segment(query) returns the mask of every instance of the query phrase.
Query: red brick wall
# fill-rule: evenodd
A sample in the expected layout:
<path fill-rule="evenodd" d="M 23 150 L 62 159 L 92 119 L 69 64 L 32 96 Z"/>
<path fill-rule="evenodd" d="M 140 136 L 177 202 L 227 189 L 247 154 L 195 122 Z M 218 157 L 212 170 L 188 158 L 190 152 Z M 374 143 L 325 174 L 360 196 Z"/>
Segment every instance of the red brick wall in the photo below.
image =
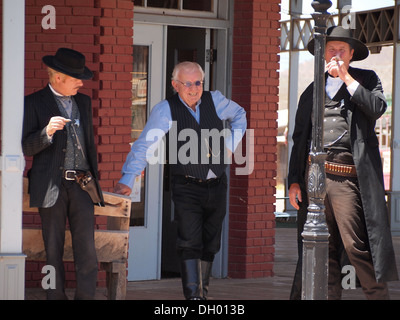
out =
<path fill-rule="evenodd" d="M 104 191 L 111 191 L 114 183 L 120 173 L 122 158 L 129 151 L 130 109 L 131 93 L 130 84 L 132 63 L 133 7 L 133 2 L 128 0 L 26 0 L 26 39 L 25 94 L 29 94 L 42 88 L 48 83 L 48 77 L 45 67 L 41 60 L 43 55 L 49 54 L 53 55 L 59 47 L 68 47 L 82 52 L 86 58 L 86 64 L 94 73 L 94 79 L 84 81 L 84 87 L 79 91 L 92 97 L 93 117 L 95 136 L 99 157 L 99 169 L 101 184 Z M 26 287 L 40 287 L 43 274 L 39 273 L 45 263 L 34 261 L 26 261 Z M 54 6 L 56 13 L 56 29 L 42 29 L 42 20 L 45 15 L 41 13 L 42 7 L 50 3 Z M 23 218 L 23 227 L 40 227 L 40 218 L 38 214 L 24 213 Z M 66 287 L 74 286 L 75 275 L 73 263 L 66 263 Z M 96 229 L 105 229 L 106 220 L 104 217 L 96 217 Z M 98 278 L 98 286 L 105 286 L 105 272 L 100 272 Z M 31 165 L 31 159 L 27 158 L 26 171 Z M 118 125 L 124 128 L 118 129 Z"/>
<path fill-rule="evenodd" d="M 100 122 L 100 126 L 97 132 L 99 140 L 98 150 L 99 156 L 99 168 L 103 190 L 112 191 L 114 184 L 121 178 L 121 168 L 130 149 L 131 135 L 131 108 L 132 89 L 131 85 L 133 62 L 133 39 L 133 0 L 97 0 L 97 5 L 102 8 L 102 15 L 99 21 L 101 31 L 99 42 L 101 48 L 99 78 L 100 84 L 98 117 Z"/>
<path fill-rule="evenodd" d="M 26 0 L 26 38 L 25 95 L 42 88 L 47 84 L 48 80 L 47 72 L 41 60 L 44 54 L 54 54 L 59 47 L 68 47 L 82 52 L 86 57 L 87 66 L 95 73 L 94 80 L 84 81 L 84 87 L 81 91 L 95 98 L 99 90 L 99 82 L 98 78 L 100 46 L 98 44 L 98 36 L 100 32 L 100 27 L 98 24 L 99 17 L 101 13 L 101 9 L 94 7 L 95 0 L 56 0 L 50 1 L 56 11 L 56 29 L 42 29 L 42 20 L 46 15 L 41 13 L 42 7 L 50 2 L 43 0 Z M 98 99 L 94 99 L 93 103 L 94 109 L 98 108 Z"/>
<path fill-rule="evenodd" d="M 233 42 L 233 65 L 232 98 L 245 108 L 247 112 L 248 126 L 254 133 L 254 172 L 248 176 L 235 176 L 235 165 L 231 169 L 230 208 L 229 252 L 229 276 L 236 278 L 247 278 L 271 276 L 273 272 L 275 223 L 275 179 L 277 167 L 276 163 L 277 145 L 277 123 L 279 70 L 279 38 L 280 0 L 235 0 L 235 7 Z"/>

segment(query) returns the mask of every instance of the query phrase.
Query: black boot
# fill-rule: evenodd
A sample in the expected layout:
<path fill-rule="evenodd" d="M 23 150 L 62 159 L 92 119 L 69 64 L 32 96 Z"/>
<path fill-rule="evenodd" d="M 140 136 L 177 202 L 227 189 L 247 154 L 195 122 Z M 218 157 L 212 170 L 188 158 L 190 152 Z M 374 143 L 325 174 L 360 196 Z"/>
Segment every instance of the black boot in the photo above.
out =
<path fill-rule="evenodd" d="M 201 263 L 202 279 L 203 295 L 203 299 L 207 299 L 208 294 L 209 282 L 212 271 L 212 262 L 204 261 L 202 259 Z"/>
<path fill-rule="evenodd" d="M 201 275 L 201 263 L 200 259 L 192 259 L 188 260 L 181 261 L 181 275 L 183 290 L 184 295 L 187 300 L 203 300 L 202 286 Z"/>

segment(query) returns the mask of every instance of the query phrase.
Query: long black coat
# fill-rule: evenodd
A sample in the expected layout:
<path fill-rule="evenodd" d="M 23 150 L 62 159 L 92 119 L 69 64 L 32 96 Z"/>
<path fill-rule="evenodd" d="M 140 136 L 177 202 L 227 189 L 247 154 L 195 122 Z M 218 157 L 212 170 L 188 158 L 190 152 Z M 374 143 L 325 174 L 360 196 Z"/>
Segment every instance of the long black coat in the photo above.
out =
<path fill-rule="evenodd" d="M 33 156 L 33 160 L 32 167 L 28 173 L 29 182 L 30 204 L 31 207 L 49 207 L 53 206 L 58 197 L 64 166 L 65 153 L 67 142 L 67 136 L 66 129 L 60 130 L 55 132 L 52 143 L 47 140 L 46 127 L 51 117 L 57 116 L 61 115 L 53 94 L 48 85 L 46 87 L 36 92 L 25 97 L 22 142 L 23 152 L 25 156 Z M 89 96 L 79 93 L 74 96 L 80 113 L 80 122 L 83 129 L 85 141 L 87 159 L 92 175 L 98 179 L 97 153 L 94 138 L 92 116 L 91 100 Z M 100 187 L 98 185 L 99 194 L 102 195 Z"/>
<path fill-rule="evenodd" d="M 349 93 L 345 102 L 347 109 L 346 119 L 349 124 L 349 130 L 353 157 L 357 172 L 372 258 L 377 281 L 382 282 L 397 280 L 398 278 L 390 230 L 388 213 L 385 198 L 382 164 L 379 149 L 379 143 L 374 129 L 376 120 L 381 117 L 386 110 L 387 105 L 384 97 L 381 83 L 374 71 L 349 67 L 349 74 L 360 83 L 352 98 Z M 303 93 L 300 98 L 293 135 L 294 144 L 291 154 L 289 166 L 288 185 L 299 182 L 303 195 L 306 191 L 305 179 L 306 163 L 310 149 L 312 121 L 313 89 L 313 83 Z M 303 197 L 302 210 L 306 204 L 306 197 Z"/>

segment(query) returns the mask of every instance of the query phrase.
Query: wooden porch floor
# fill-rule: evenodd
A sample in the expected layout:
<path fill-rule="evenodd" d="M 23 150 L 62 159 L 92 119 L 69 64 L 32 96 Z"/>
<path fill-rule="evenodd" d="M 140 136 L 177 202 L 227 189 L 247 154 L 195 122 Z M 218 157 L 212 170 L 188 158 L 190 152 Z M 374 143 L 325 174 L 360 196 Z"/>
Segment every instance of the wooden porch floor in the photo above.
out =
<path fill-rule="evenodd" d="M 210 300 L 288 300 L 291 288 L 295 267 L 297 260 L 296 237 L 296 228 L 276 228 L 274 276 L 265 278 L 247 279 L 211 279 L 209 296 Z M 180 278 L 170 278 L 161 280 L 147 281 L 129 282 L 127 286 L 127 293 L 126 300 L 183 300 Z M 345 290 L 343 293 L 343 300 L 365 300 L 362 289 L 358 288 L 353 290 Z M 45 297 L 41 289 L 26 289 L 26 300 L 43 300 Z M 400 300 L 400 282 L 390 282 L 389 287 L 391 300 Z M 400 270 L 400 237 L 393 237 L 398 270 Z M 95 299 L 106 300 L 106 288 L 99 288 Z M 67 294 L 73 297 L 73 290 L 69 290 Z"/>

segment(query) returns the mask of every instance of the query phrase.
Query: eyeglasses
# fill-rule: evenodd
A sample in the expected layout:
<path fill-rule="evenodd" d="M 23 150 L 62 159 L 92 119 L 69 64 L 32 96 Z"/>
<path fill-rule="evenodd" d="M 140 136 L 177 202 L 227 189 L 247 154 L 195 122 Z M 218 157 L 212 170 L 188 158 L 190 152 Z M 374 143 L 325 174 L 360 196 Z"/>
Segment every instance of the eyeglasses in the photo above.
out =
<path fill-rule="evenodd" d="M 183 82 L 179 80 L 174 80 L 180 82 L 182 84 L 187 88 L 193 87 L 191 86 L 194 85 L 197 87 L 201 86 L 203 83 L 203 81 L 196 81 L 193 83 L 189 81 L 185 82 Z"/>

